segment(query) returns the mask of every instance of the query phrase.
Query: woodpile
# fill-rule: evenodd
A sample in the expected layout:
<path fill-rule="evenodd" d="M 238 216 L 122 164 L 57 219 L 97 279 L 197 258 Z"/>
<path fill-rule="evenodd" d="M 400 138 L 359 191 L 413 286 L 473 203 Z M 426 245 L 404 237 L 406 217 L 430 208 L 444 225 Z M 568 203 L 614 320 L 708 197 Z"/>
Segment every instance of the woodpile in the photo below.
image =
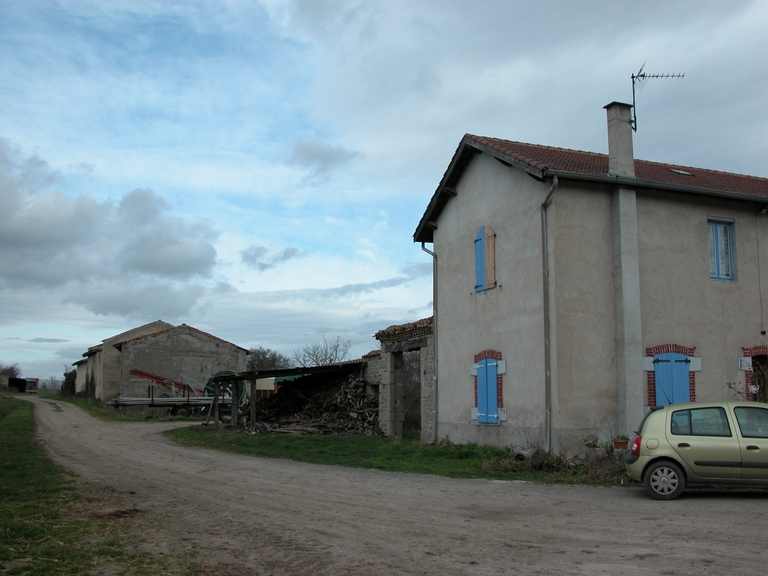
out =
<path fill-rule="evenodd" d="M 263 400 L 257 400 L 255 421 L 252 429 L 258 433 L 318 434 L 365 435 L 382 435 L 378 420 L 378 399 L 377 395 L 369 396 L 366 392 L 366 384 L 364 380 L 350 375 L 338 380 L 329 382 L 317 377 L 307 376 L 296 381 L 283 383 L 278 393 Z M 240 424 L 246 430 L 251 430 L 250 415 L 250 405 L 242 406 Z"/>

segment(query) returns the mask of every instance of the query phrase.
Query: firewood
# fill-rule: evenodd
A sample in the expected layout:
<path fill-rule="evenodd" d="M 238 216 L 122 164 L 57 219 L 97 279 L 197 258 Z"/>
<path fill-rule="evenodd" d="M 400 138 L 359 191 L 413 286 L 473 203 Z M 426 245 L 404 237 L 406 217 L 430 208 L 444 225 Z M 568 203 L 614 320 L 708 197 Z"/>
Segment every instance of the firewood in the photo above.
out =
<path fill-rule="evenodd" d="M 265 399 L 258 400 L 253 408 L 249 405 L 241 408 L 242 413 L 239 423 L 245 429 L 251 430 L 251 412 L 254 416 L 253 429 L 256 433 L 322 434 L 329 433 L 339 434 L 378 435 L 382 434 L 378 424 L 378 398 L 368 396 L 365 391 L 367 383 L 352 376 L 330 381 L 317 375 L 303 378 L 282 384 L 280 392 Z"/>

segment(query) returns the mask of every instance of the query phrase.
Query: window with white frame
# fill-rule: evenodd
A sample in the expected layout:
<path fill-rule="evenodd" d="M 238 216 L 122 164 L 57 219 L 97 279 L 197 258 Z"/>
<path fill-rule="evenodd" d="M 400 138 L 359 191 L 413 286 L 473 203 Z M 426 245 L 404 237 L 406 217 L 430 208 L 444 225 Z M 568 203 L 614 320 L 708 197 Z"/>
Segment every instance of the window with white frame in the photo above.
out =
<path fill-rule="evenodd" d="M 710 263 L 710 277 L 714 279 L 734 280 L 734 273 L 733 234 L 733 223 L 728 221 L 708 220 L 709 261 Z"/>

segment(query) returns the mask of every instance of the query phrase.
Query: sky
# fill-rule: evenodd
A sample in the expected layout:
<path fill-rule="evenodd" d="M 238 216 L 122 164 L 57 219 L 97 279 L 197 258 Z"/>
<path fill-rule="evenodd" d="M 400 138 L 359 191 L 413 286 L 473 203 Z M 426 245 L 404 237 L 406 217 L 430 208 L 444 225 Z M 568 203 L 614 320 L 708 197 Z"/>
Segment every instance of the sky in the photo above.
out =
<path fill-rule="evenodd" d="M 412 234 L 464 133 L 603 153 L 607 153 L 605 103 L 632 100 L 631 73 L 685 73 L 684 79 L 652 79 L 637 93 L 635 158 L 768 177 L 768 73 L 768 5 L 767 1 L 465 0 L 220 0 L 0 1 L 0 363 L 20 365 L 24 377 L 56 377 L 100 340 L 154 320 L 188 324 L 246 348 L 261 346 L 287 354 L 323 338 L 352 340 L 352 358 L 379 347 L 372 334 L 389 326 L 432 315 L 432 258 L 413 242 Z"/>

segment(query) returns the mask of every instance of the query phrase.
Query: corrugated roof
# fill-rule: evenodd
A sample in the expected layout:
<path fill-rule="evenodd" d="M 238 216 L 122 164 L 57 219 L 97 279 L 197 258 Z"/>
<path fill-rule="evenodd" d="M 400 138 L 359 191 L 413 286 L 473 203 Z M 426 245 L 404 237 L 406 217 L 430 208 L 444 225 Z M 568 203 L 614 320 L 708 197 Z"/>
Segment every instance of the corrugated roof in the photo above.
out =
<path fill-rule="evenodd" d="M 608 155 L 583 151 L 531 144 L 466 134 L 459 145 L 414 234 L 414 242 L 432 242 L 432 232 L 436 225 L 436 221 L 448 201 L 457 193 L 455 188 L 466 168 L 477 153 L 484 152 L 511 166 L 515 166 L 540 179 L 550 178 L 556 175 L 561 179 L 574 179 L 606 184 L 616 183 L 620 185 L 705 195 L 722 195 L 754 201 L 768 198 L 768 179 L 699 168 L 639 160 L 635 160 L 636 179 L 618 178 L 608 173 Z"/>

